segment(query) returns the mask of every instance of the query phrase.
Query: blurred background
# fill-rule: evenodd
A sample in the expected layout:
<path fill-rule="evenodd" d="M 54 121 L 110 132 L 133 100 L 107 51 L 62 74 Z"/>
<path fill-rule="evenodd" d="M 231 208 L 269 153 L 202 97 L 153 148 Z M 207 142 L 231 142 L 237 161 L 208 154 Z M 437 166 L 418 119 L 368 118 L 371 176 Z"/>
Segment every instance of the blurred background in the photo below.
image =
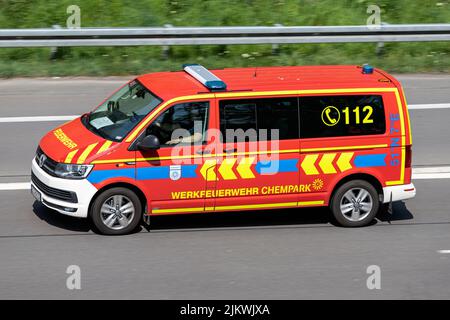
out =
<path fill-rule="evenodd" d="M 176 26 L 272 26 L 279 24 L 286 26 L 365 25 L 368 18 L 367 7 L 373 3 L 381 8 L 381 22 L 393 24 L 428 23 L 450 23 L 450 4 L 448 0 L 375 0 L 232 0 L 142 0 L 138 1 L 100 0 L 0 0 L 0 29 L 13 28 L 49 28 L 56 24 L 65 27 L 69 15 L 66 11 L 69 5 L 78 5 L 81 11 L 81 27 L 161 27 L 168 24 Z M 386 43 L 380 51 L 376 43 L 336 44 L 308 44 L 280 45 L 277 51 L 270 45 L 173 46 L 166 55 L 160 46 L 122 47 L 78 47 L 62 48 L 50 59 L 51 48 L 0 48 L 0 77 L 33 76 L 77 76 L 81 75 L 98 76 L 139 74 L 164 70 L 178 70 L 183 63 L 201 63 L 210 68 L 275 65 L 346 64 L 362 64 L 367 62 L 391 72 L 450 72 L 450 46 L 449 42 Z"/>

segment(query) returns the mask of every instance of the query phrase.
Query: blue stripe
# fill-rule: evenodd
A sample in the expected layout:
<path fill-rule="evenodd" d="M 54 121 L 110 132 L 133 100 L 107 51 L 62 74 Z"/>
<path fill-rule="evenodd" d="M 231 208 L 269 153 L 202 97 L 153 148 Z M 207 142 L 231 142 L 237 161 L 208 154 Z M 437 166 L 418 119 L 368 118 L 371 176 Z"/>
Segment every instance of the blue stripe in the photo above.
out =
<path fill-rule="evenodd" d="M 135 177 L 135 169 L 133 168 L 120 169 L 102 170 L 95 170 L 87 177 L 88 181 L 94 184 L 100 183 L 106 180 L 119 177 L 135 179 L 140 180 L 151 180 L 166 179 L 170 179 L 170 166 L 164 166 L 160 167 L 146 167 L 137 169 L 137 177 Z M 181 178 L 193 178 L 197 177 L 196 168 L 197 170 L 197 165 L 186 165 L 181 167 Z"/>
<path fill-rule="evenodd" d="M 197 176 L 196 172 L 197 166 L 198 165 L 186 165 L 181 167 L 182 170 L 181 175 L 182 178 L 196 178 Z"/>
<path fill-rule="evenodd" d="M 156 167 L 138 168 L 137 173 L 137 180 L 149 180 L 166 179 L 170 179 L 170 166 L 163 167 Z M 196 178 L 197 176 L 196 169 L 197 171 L 197 164 L 181 166 L 181 178 Z"/>
<path fill-rule="evenodd" d="M 122 169 L 102 170 L 98 170 L 91 172 L 87 178 L 88 181 L 94 184 L 102 182 L 108 179 L 121 177 L 134 179 L 135 177 L 135 169 L 133 168 L 125 168 L 127 169 Z"/>
<path fill-rule="evenodd" d="M 358 155 L 355 157 L 354 164 L 357 167 L 371 167 L 386 166 L 385 158 L 387 154 L 371 154 L 369 155 Z"/>
<path fill-rule="evenodd" d="M 258 161 L 258 162 L 255 167 L 256 172 L 257 172 L 262 175 L 289 172 L 297 172 L 298 170 L 297 165 L 298 159 L 285 159 L 285 160 L 263 161 Z"/>
<path fill-rule="evenodd" d="M 144 180 L 165 179 L 169 179 L 169 169 L 168 165 L 163 167 L 148 167 L 138 168 L 137 171 L 137 180 Z"/>
<path fill-rule="evenodd" d="M 161 167 L 153 167 L 137 168 L 137 180 L 145 180 L 166 179 L 170 179 L 170 166 L 165 166 Z M 193 178 L 197 177 L 196 171 L 197 165 L 185 165 L 181 167 L 181 178 Z"/>

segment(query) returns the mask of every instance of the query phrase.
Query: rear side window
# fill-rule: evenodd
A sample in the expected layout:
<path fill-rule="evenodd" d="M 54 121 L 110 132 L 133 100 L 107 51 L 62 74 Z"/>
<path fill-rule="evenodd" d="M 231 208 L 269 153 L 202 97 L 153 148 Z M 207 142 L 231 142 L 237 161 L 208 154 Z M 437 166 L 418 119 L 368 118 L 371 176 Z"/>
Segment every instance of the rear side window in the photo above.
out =
<path fill-rule="evenodd" d="M 277 139 L 281 140 L 294 139 L 298 139 L 299 135 L 299 129 L 298 98 L 286 98 L 249 99 L 237 100 L 224 100 L 219 102 L 220 116 L 220 129 L 225 142 L 233 142 L 229 137 L 227 140 L 227 130 L 238 130 L 242 129 L 245 132 L 253 132 L 257 134 L 248 134 L 244 140 L 238 137 L 234 137 L 234 142 L 253 141 L 258 140 L 272 140 Z"/>
<path fill-rule="evenodd" d="M 256 118 L 256 100 L 228 100 L 226 101 L 220 101 L 220 119 L 221 131 L 224 136 L 225 134 L 225 130 L 228 129 L 236 130 L 241 129 L 245 131 L 249 129 L 257 129 Z"/>
<path fill-rule="evenodd" d="M 300 128 L 302 138 L 311 138 L 364 135 L 373 135 L 385 133 L 386 128 L 384 107 L 381 95 L 347 95 L 343 96 L 325 96 L 301 97 L 299 101 L 300 107 Z"/>

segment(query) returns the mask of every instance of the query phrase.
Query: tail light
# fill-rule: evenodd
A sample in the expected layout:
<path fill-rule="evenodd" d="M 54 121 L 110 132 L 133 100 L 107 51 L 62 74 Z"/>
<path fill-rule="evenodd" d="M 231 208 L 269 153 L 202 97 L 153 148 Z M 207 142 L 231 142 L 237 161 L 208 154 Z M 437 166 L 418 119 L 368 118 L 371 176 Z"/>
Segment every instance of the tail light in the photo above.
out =
<path fill-rule="evenodd" d="M 405 168 L 411 168 L 412 156 L 412 146 L 410 145 L 405 147 Z"/>

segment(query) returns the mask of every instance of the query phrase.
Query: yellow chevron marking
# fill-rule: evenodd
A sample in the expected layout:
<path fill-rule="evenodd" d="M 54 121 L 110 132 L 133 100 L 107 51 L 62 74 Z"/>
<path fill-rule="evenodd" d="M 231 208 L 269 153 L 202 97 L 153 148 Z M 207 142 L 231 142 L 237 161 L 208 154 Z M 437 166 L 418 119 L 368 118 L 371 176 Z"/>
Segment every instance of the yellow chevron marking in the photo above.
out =
<path fill-rule="evenodd" d="M 69 153 L 68 154 L 64 162 L 65 163 L 71 163 L 72 160 L 75 155 L 78 151 L 78 149 L 77 149 L 75 150 L 74 150 Z"/>
<path fill-rule="evenodd" d="M 239 163 L 236 169 L 239 175 L 244 179 L 256 178 L 252 171 L 251 169 L 251 165 L 252 165 L 255 159 L 255 157 L 249 157 L 247 158 L 242 158 Z"/>
<path fill-rule="evenodd" d="M 108 149 L 109 149 L 113 142 L 111 141 L 106 141 L 100 148 L 97 152 L 97 154 L 101 153 L 107 150 Z"/>
<path fill-rule="evenodd" d="M 336 163 L 340 171 L 343 172 L 348 170 L 352 168 L 352 166 L 350 163 L 354 153 L 352 152 L 345 152 L 347 153 L 342 153 L 339 157 Z"/>
<path fill-rule="evenodd" d="M 226 180 L 233 180 L 238 179 L 233 171 L 233 167 L 237 160 L 236 158 L 226 158 L 228 159 L 224 159 L 220 166 L 218 170 L 222 177 Z"/>
<path fill-rule="evenodd" d="M 200 172 L 204 179 L 208 181 L 214 181 L 218 179 L 214 170 L 217 162 L 216 161 L 215 159 L 211 159 L 205 161 L 201 169 L 200 168 Z"/>
<path fill-rule="evenodd" d="M 306 155 L 301 164 L 301 166 L 304 171 L 306 175 L 310 175 L 319 174 L 319 173 L 316 167 L 315 168 L 315 163 L 319 155 L 317 154 L 314 154 L 310 155 Z"/>
<path fill-rule="evenodd" d="M 95 147 L 98 143 L 94 143 L 90 145 L 82 152 L 82 153 L 78 159 L 77 163 L 80 164 L 84 163 L 84 162 L 91 152 Z"/>
<path fill-rule="evenodd" d="M 336 153 L 328 153 L 323 155 L 321 161 L 320 159 L 319 165 L 323 172 L 323 173 L 327 174 L 331 174 L 336 173 L 336 169 L 334 167 L 332 163 L 336 155 Z"/>

